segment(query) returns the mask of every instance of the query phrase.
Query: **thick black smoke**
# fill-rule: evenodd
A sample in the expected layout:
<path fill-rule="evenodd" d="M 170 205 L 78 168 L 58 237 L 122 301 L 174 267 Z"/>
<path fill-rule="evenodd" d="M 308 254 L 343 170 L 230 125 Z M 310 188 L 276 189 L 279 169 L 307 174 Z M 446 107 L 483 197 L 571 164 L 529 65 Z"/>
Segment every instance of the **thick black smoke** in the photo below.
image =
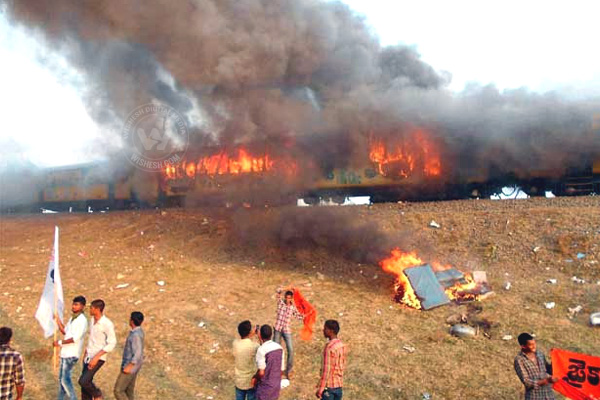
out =
<path fill-rule="evenodd" d="M 422 61 L 414 48 L 403 46 L 381 47 L 377 38 L 361 18 L 340 2 L 309 0 L 231 0 L 143 1 L 13 0 L 8 9 L 13 21 L 45 32 L 49 44 L 67 54 L 72 63 L 89 77 L 85 95 L 90 114 L 102 125 L 118 127 L 130 111 L 152 100 L 167 103 L 188 116 L 197 133 L 192 139 L 196 144 L 217 143 L 227 145 L 260 141 L 279 143 L 292 137 L 314 149 L 317 163 L 328 167 L 341 166 L 366 159 L 367 139 L 372 135 L 401 140 L 414 126 L 423 127 L 444 145 L 444 163 L 452 166 L 455 176 L 501 176 L 507 174 L 528 177 L 533 170 L 545 170 L 559 177 L 567 167 L 583 164 L 599 152 L 600 142 L 591 132 L 592 115 L 598 104 L 568 102 L 553 94 L 540 95 L 521 90 L 501 92 L 493 87 L 471 87 L 456 96 L 447 89 L 448 74 L 438 72 Z M 203 117 L 196 121 L 190 116 L 194 110 Z"/>

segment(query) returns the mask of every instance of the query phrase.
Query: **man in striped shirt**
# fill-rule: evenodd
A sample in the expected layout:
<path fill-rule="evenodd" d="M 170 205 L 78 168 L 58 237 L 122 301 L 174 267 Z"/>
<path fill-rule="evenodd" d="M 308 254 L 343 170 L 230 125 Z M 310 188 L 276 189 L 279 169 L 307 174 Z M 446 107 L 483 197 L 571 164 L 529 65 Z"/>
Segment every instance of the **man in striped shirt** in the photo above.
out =
<path fill-rule="evenodd" d="M 555 398 L 552 389 L 552 384 L 556 383 L 558 379 L 551 376 L 548 372 L 549 366 L 543 353 L 537 350 L 536 342 L 530 334 L 523 333 L 518 336 L 518 341 L 521 347 L 521 352 L 515 357 L 514 364 L 515 371 L 525 388 L 525 400 L 554 400 Z"/>
<path fill-rule="evenodd" d="M 9 343 L 12 337 L 12 330 L 8 327 L 2 327 L 0 330 L 0 400 L 13 400 L 13 388 L 16 387 L 16 400 L 21 400 L 23 396 L 25 382 L 24 375 L 24 369 L 23 358 L 21 354 L 9 347 Z"/>
<path fill-rule="evenodd" d="M 316 397 L 323 400 L 342 400 L 343 390 L 343 375 L 346 363 L 346 345 L 341 342 L 337 337 L 340 329 L 339 324 L 336 320 L 327 320 L 324 325 L 323 334 L 328 340 L 323 353 L 323 361 L 321 371 L 321 378 L 318 385 L 316 393 Z"/>
<path fill-rule="evenodd" d="M 276 322 L 274 328 L 275 330 L 273 338 L 273 342 L 280 344 L 282 336 L 285 342 L 287 354 L 285 374 L 286 378 L 290 380 L 293 367 L 294 355 L 291 326 L 291 321 L 292 317 L 303 321 L 304 316 L 299 312 L 294 303 L 294 295 L 293 288 L 285 292 L 284 299 L 281 295 L 281 289 L 277 289 L 277 313 Z"/>

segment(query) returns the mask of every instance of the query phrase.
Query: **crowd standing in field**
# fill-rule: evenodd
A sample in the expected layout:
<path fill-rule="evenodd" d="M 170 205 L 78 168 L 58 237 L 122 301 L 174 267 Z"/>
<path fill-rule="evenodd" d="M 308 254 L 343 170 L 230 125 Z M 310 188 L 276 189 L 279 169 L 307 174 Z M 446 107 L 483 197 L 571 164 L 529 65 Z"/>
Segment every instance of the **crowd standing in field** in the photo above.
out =
<path fill-rule="evenodd" d="M 291 317 L 301 318 L 305 317 L 294 305 L 294 290 L 285 291 L 285 301 L 281 296 L 281 290 L 277 291 L 277 313 L 275 325 L 253 326 L 250 320 L 241 321 L 237 329 L 239 339 L 233 340 L 235 400 L 279 400 L 281 388 L 289 385 L 293 364 L 293 350 L 290 327 Z M 86 298 L 78 295 L 73 300 L 71 308 L 72 314 L 65 326 L 56 314 L 57 327 L 64 337 L 54 341 L 54 346 L 60 348 L 60 366 L 58 380 L 58 400 L 76 400 L 77 396 L 71 378 L 73 368 L 81 358 L 84 363 L 79 381 L 82 400 L 103 400 L 102 391 L 93 382 L 94 377 L 107 361 L 107 354 L 113 351 L 117 342 L 113 323 L 104 315 L 105 302 L 99 299 L 92 301 L 90 308 L 90 321 L 85 318 Z M 555 400 L 551 385 L 557 382 L 543 353 L 538 350 L 535 339 L 529 333 L 523 333 L 517 338 L 522 351 L 514 359 L 515 372 L 524 386 L 526 400 Z M 338 337 L 340 326 L 337 320 L 325 320 L 322 333 L 327 340 L 323 351 L 320 377 L 317 383 L 315 395 L 320 400 L 342 400 L 347 352 L 347 346 Z M 141 327 L 145 316 L 137 310 L 130 314 L 129 325 L 130 331 L 125 343 L 120 370 L 113 391 L 116 400 L 133 400 L 135 396 L 135 383 L 143 363 L 144 333 Z M 3 326 L 0 330 L 0 400 L 22 400 L 25 386 L 24 362 L 21 354 L 10 347 L 12 329 Z M 287 358 L 279 341 L 282 337 L 286 343 Z M 89 331 L 87 346 L 83 351 L 84 336 Z M 258 334 L 258 342 L 253 339 Z"/>

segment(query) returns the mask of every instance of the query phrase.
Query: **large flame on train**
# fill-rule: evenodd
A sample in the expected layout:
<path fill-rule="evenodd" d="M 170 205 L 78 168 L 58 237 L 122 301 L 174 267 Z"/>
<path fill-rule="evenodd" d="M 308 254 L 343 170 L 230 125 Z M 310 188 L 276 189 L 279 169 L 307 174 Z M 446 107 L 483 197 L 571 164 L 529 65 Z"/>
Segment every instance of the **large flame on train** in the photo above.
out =
<path fill-rule="evenodd" d="M 187 177 L 193 179 L 197 175 L 232 175 L 256 173 L 275 171 L 288 174 L 295 174 L 297 166 L 293 160 L 286 158 L 277 158 L 266 154 L 258 156 L 243 148 L 239 148 L 233 154 L 223 151 L 207 156 L 201 157 L 197 160 L 185 160 L 181 163 L 167 166 L 164 171 L 165 175 L 168 179 L 173 179 Z"/>
<path fill-rule="evenodd" d="M 384 176 L 391 176 L 407 178 L 414 174 L 419 174 L 431 177 L 440 176 L 442 171 L 440 152 L 436 144 L 424 130 L 415 130 L 401 140 L 397 139 L 392 142 L 385 143 L 383 139 L 371 138 L 369 156 L 371 161 L 376 164 L 379 173 Z"/>
<path fill-rule="evenodd" d="M 393 249 L 389 257 L 381 261 L 380 265 L 385 272 L 392 274 L 396 276 L 394 301 L 401 303 L 416 309 L 421 309 L 421 303 L 410 282 L 404 272 L 405 269 L 422 265 L 424 264 L 423 260 L 418 256 L 416 252 L 403 252 L 398 249 Z M 478 295 L 470 293 L 478 285 L 470 274 L 465 274 L 466 283 L 457 283 L 450 287 L 445 289 L 446 294 L 450 300 L 478 300 Z M 433 262 L 429 264 L 437 271 L 442 271 L 452 267 Z"/>

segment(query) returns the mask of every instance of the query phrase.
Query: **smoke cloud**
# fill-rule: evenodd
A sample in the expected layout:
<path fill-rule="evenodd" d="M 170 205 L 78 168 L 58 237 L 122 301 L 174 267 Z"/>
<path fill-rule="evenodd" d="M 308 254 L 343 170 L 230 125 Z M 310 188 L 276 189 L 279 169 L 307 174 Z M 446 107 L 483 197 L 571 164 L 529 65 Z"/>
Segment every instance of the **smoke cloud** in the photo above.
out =
<path fill-rule="evenodd" d="M 449 73 L 436 71 L 422 60 L 414 48 L 407 46 L 382 47 L 363 19 L 340 2 L 309 0 L 208 0 L 180 1 L 150 0 L 142 2 L 57 0 L 52 2 L 37 0 L 14 0 L 8 6 L 13 22 L 43 30 L 50 46 L 64 53 L 89 78 L 84 96 L 91 115 L 110 132 L 117 132 L 128 113 L 140 105 L 153 101 L 165 102 L 185 115 L 194 132 L 192 143 L 197 146 L 210 144 L 233 145 L 260 141 L 279 143 L 292 139 L 309 150 L 317 165 L 325 169 L 366 161 L 368 139 L 374 136 L 394 141 L 409 137 L 412 127 L 423 127 L 443 146 L 444 165 L 452 165 L 452 178 L 473 176 L 501 177 L 509 174 L 526 177 L 541 169 L 559 177 L 567 167 L 581 167 L 600 151 L 600 142 L 591 130 L 592 113 L 599 108 L 597 102 L 569 102 L 553 94 L 539 95 L 523 89 L 501 92 L 492 86 L 471 86 L 458 95 L 448 91 Z"/>

